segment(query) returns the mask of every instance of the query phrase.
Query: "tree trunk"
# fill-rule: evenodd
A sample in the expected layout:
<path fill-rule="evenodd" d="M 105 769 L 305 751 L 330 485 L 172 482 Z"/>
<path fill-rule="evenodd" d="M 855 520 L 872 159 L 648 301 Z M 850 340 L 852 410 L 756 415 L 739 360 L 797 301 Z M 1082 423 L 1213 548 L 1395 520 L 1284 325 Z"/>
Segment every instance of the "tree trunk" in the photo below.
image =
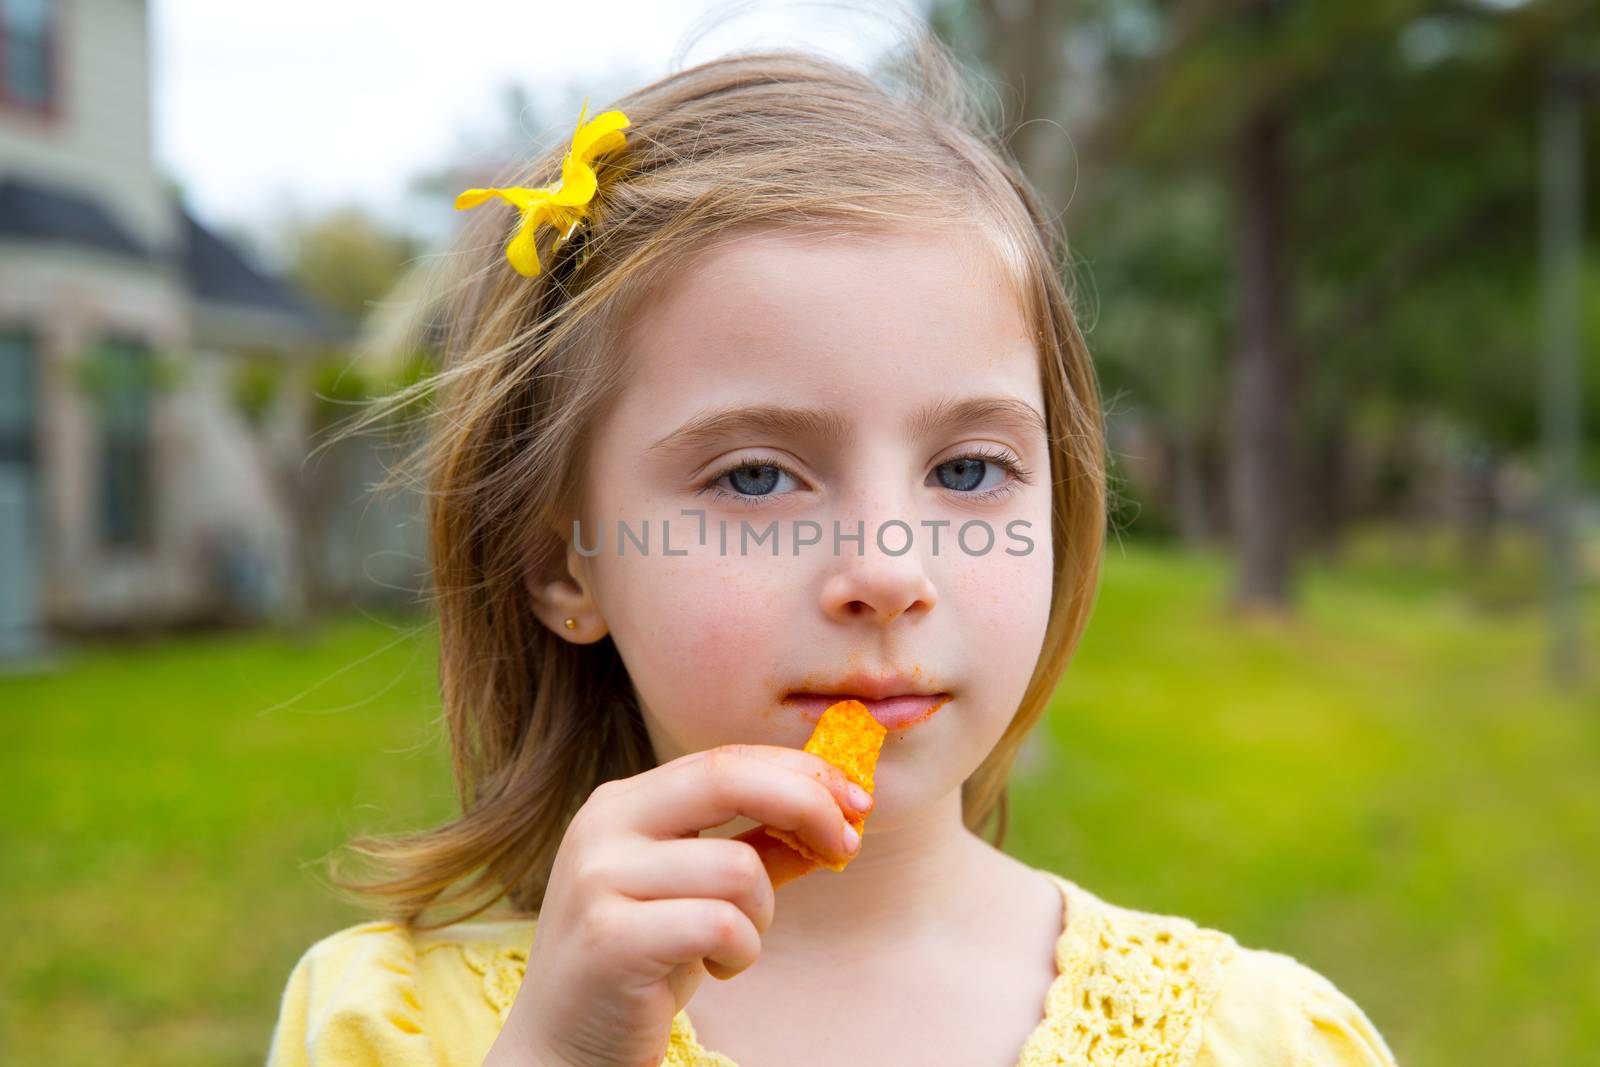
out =
<path fill-rule="evenodd" d="M 1239 559 L 1232 599 L 1236 608 L 1286 612 L 1291 606 L 1290 543 L 1295 479 L 1292 421 L 1296 408 L 1295 371 L 1289 339 L 1289 287 L 1284 250 L 1284 200 L 1287 190 L 1283 142 L 1285 119 L 1270 103 L 1261 105 L 1244 123 L 1236 148 L 1237 273 L 1240 343 L 1234 377 L 1231 451 L 1233 519 Z"/>
<path fill-rule="evenodd" d="M 1016 142 L 1010 146 L 1025 174 L 1045 202 L 1043 206 L 1052 219 L 1066 207 L 1073 148 L 1061 126 L 1063 107 L 1061 88 L 1065 71 L 1065 35 L 1077 4 L 1068 0 L 985 0 L 979 5 L 988 38 L 988 60 L 1017 98 L 1012 124 Z"/>

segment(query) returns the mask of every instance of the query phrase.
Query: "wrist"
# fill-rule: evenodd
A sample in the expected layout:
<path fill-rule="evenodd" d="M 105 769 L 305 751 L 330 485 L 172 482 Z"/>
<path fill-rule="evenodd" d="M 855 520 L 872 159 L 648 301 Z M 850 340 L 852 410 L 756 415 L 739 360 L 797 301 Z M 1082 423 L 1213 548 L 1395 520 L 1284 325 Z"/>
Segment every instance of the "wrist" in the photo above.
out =
<path fill-rule="evenodd" d="M 553 1053 L 539 1037 L 516 1026 L 516 1017 L 512 1015 L 500 1032 L 480 1067 L 582 1067 L 582 1065 Z"/>

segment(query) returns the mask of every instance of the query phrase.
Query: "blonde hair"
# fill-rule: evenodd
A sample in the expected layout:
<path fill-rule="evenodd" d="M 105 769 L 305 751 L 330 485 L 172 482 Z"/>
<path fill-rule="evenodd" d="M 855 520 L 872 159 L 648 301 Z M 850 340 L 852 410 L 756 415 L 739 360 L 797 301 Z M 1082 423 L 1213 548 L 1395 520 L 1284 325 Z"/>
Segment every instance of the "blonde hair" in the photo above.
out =
<path fill-rule="evenodd" d="M 480 209 L 463 229 L 458 250 L 442 260 L 447 298 L 442 319 L 442 368 L 354 421 L 347 434 L 426 395 L 425 439 L 407 467 L 425 492 L 433 589 L 439 624 L 441 693 L 461 814 L 444 825 L 411 834 L 355 838 L 349 848 L 388 866 L 387 875 L 365 881 L 334 872 L 335 884 L 361 898 L 378 898 L 389 916 L 423 930 L 471 917 L 503 899 L 526 914 L 540 910 L 553 860 L 569 820 L 599 783 L 647 771 L 656 763 L 623 663 L 610 640 L 581 646 L 546 628 L 534 614 L 525 576 L 564 569 L 569 517 L 578 513 L 585 434 L 621 386 L 630 307 L 693 256 L 750 229 L 853 231 L 908 225 L 955 225 L 960 236 L 989 242 L 1038 339 L 1052 469 L 1053 598 L 1041 655 L 1019 708 L 994 750 L 962 786 L 964 821 L 976 833 L 997 814 L 996 846 L 1005 840 L 1010 765 L 1044 710 L 1084 630 L 1097 589 L 1107 511 L 1102 414 L 1094 371 L 1071 306 L 1065 240 L 969 95 L 957 59 L 924 31 L 880 72 L 913 76 L 880 78 L 797 48 L 736 53 L 674 73 L 589 113 L 618 108 L 629 117 L 625 147 L 600 165 L 601 186 L 586 223 L 552 256 L 541 233 L 539 277 L 521 277 L 505 261 L 506 215 Z M 558 179 L 564 142 L 497 185 L 546 185 Z M 467 908 L 435 923 L 422 921 L 429 908 Z"/>

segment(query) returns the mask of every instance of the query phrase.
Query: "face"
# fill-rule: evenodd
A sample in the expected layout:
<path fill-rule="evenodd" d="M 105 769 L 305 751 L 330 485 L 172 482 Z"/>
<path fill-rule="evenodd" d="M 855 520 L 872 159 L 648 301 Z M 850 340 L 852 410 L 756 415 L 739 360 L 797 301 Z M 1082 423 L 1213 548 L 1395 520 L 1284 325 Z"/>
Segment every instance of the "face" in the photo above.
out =
<path fill-rule="evenodd" d="M 573 559 L 633 682 L 659 762 L 729 742 L 802 747 L 823 707 L 846 694 L 861 695 L 888 729 L 876 774 L 875 826 L 889 829 L 957 789 L 991 751 L 1016 711 L 1042 648 L 1051 597 L 1050 479 L 1038 354 L 1015 297 L 974 240 L 911 230 L 844 238 L 756 232 L 709 252 L 649 300 L 631 326 L 628 383 L 589 441 L 584 509 Z"/>

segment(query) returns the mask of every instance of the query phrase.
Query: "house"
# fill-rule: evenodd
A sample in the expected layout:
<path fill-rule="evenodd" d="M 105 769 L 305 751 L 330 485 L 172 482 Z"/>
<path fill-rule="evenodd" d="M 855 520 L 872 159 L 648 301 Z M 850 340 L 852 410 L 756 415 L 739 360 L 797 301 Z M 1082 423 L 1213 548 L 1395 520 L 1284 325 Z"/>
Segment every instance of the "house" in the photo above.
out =
<path fill-rule="evenodd" d="M 308 383 L 316 356 L 348 340 L 352 326 L 319 311 L 188 211 L 153 163 L 149 11 L 146 0 L 34 0 L 0 3 L 0 653 L 26 649 L 47 632 L 173 623 L 287 611 L 306 595 L 308 531 L 304 499 L 358 497 L 325 485 L 304 492 Z M 245 368 L 272 367 L 279 386 L 257 416 L 238 400 Z"/>

